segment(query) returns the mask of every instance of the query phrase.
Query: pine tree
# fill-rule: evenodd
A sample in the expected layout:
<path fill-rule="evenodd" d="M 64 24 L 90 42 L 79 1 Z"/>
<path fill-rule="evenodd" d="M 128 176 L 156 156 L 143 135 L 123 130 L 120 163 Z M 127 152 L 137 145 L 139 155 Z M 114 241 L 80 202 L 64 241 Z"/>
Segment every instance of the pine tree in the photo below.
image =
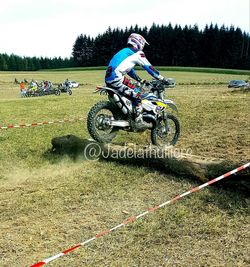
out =
<path fill-rule="evenodd" d="M 7 59 L 7 55 L 5 54 L 0 54 L 0 71 L 7 71 L 8 69 Z"/>

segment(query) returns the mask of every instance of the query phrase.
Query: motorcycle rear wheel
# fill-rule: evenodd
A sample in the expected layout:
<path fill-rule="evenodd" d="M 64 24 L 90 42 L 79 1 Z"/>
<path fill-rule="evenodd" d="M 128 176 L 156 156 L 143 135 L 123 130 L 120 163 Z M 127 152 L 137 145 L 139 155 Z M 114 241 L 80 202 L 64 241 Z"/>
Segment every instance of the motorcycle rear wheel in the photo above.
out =
<path fill-rule="evenodd" d="M 87 121 L 87 126 L 89 133 L 94 140 L 101 143 L 109 143 L 116 137 L 117 133 L 120 129 L 111 125 L 110 124 L 111 119 L 118 119 L 119 113 L 119 111 L 111 102 L 107 101 L 101 101 L 97 103 L 89 110 Z"/>
<path fill-rule="evenodd" d="M 178 140 L 180 133 L 180 124 L 178 120 L 174 115 L 168 113 L 167 120 L 165 120 L 161 119 L 151 131 L 151 140 L 154 146 L 155 145 L 160 147 L 167 146 L 171 146 L 175 145 Z"/>

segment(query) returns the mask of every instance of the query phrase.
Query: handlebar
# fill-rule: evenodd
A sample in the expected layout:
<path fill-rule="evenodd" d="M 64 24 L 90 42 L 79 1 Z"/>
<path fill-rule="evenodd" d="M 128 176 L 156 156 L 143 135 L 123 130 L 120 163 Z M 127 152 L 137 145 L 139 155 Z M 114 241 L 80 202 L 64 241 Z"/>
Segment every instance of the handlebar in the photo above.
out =
<path fill-rule="evenodd" d="M 156 91 L 154 90 L 163 91 L 167 88 L 171 88 L 175 87 L 176 84 L 175 79 L 169 78 L 168 79 L 160 80 L 153 79 L 152 81 L 147 81 L 142 84 L 139 84 L 138 88 L 139 87 L 143 90 L 147 89 L 151 91 Z"/>

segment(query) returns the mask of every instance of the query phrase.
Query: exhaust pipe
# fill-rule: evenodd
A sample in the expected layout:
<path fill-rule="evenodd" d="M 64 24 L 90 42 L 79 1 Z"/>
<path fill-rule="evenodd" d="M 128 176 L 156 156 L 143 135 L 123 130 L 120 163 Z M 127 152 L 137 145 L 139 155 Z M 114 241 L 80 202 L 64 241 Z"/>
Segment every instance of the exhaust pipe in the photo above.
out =
<path fill-rule="evenodd" d="M 122 128 L 125 127 L 129 127 L 130 126 L 128 121 L 122 120 L 112 120 L 111 122 L 111 126 L 122 127 Z"/>

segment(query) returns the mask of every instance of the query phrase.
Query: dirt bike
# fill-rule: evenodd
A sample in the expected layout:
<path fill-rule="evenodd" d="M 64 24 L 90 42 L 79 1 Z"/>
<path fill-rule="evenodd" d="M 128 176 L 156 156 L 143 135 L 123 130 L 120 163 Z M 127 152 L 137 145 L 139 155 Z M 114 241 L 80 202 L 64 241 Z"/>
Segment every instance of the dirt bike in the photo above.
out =
<path fill-rule="evenodd" d="M 143 120 L 151 127 L 141 130 L 137 129 L 135 121 L 135 111 L 131 100 L 127 98 L 116 90 L 107 87 L 97 86 L 95 93 L 96 92 L 108 95 L 108 101 L 101 101 L 95 104 L 89 111 L 87 121 L 87 126 L 89 133 L 94 140 L 103 143 L 110 143 L 115 137 L 120 129 L 131 132 L 138 132 L 150 129 L 151 131 L 151 140 L 154 146 L 164 146 L 175 145 L 180 135 L 180 123 L 175 115 L 168 113 L 167 109 L 169 108 L 177 112 L 177 107 L 173 101 L 168 99 L 164 99 L 164 92 L 166 88 L 174 87 L 176 82 L 172 79 L 168 79 L 167 83 L 159 80 L 154 80 L 138 87 L 145 92 L 145 88 L 148 92 L 143 94 L 142 95 Z"/>
<path fill-rule="evenodd" d="M 59 89 L 62 93 L 63 92 L 67 93 L 67 95 L 72 95 L 72 91 L 69 87 L 62 83 L 61 82 L 58 86 L 58 91 Z"/>

